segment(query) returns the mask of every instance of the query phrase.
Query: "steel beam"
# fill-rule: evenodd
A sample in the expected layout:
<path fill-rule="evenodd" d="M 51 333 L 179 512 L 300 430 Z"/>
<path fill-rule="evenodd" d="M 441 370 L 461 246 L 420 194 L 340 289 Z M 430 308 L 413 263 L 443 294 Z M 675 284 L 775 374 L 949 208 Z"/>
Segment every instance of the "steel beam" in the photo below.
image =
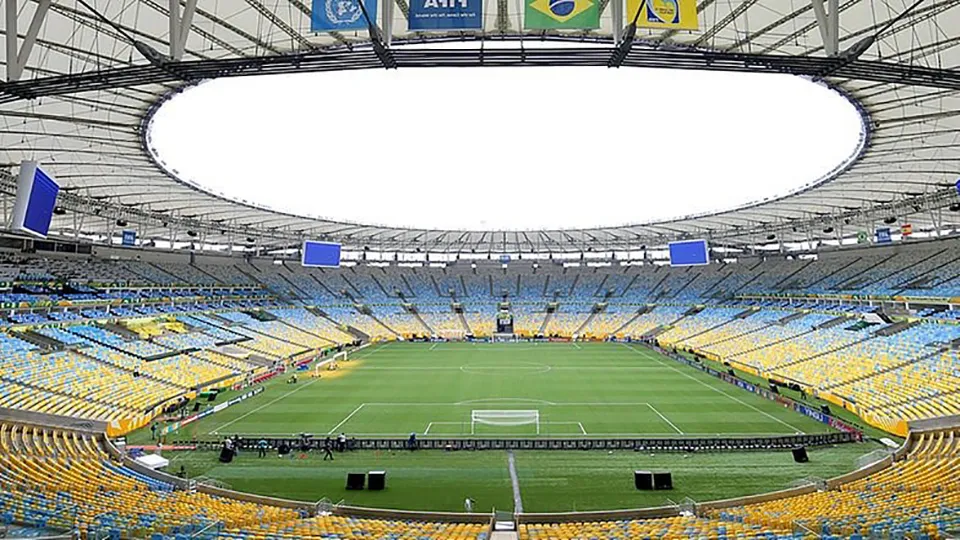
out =
<path fill-rule="evenodd" d="M 17 0 L 5 0 L 5 22 L 6 76 L 7 82 L 12 82 L 19 79 L 17 67 L 18 59 L 18 45 L 17 41 L 18 37 L 18 25 Z"/>
<path fill-rule="evenodd" d="M 836 56 L 839 51 L 839 0 L 827 0 L 828 6 L 824 7 L 824 0 L 810 0 L 812 5 L 819 31 L 822 39 L 824 50 L 827 56 L 832 57 Z"/>
<path fill-rule="evenodd" d="M 169 20 L 169 56 L 174 61 L 178 61 L 182 60 L 185 50 L 187 40 L 191 29 L 193 17 L 196 9 L 197 0 L 187 0 L 181 11 L 180 0 L 169 0 L 168 18 Z"/>

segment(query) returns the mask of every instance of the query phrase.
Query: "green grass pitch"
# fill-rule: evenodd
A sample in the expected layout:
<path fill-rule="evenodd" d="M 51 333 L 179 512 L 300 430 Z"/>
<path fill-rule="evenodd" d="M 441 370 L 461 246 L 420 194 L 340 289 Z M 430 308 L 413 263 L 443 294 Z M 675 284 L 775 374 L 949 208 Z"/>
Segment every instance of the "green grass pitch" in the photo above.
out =
<path fill-rule="evenodd" d="M 536 436 L 536 426 L 470 426 L 471 411 L 482 409 L 539 410 L 541 437 L 696 436 L 817 433 L 831 430 L 827 426 L 639 346 L 608 343 L 477 343 L 393 343 L 372 346 L 353 355 L 340 371 L 316 379 L 305 376 L 295 385 L 284 384 L 285 376 L 271 382 L 261 395 L 184 428 L 175 439 L 212 438 L 229 434 L 286 436 L 306 432 L 319 436 L 343 432 L 351 436 L 465 436 L 518 437 Z M 220 465 L 210 451 L 174 455 L 172 470 L 184 465 L 190 475 L 214 477 L 235 489 L 304 500 L 328 499 L 364 505 L 409 509 L 460 510 L 465 496 L 478 500 L 478 509 L 513 508 L 512 489 L 504 451 L 470 452 L 355 452 L 337 456 L 333 463 L 312 455 L 304 459 L 259 458 L 244 452 L 234 464 Z M 665 504 L 665 493 L 641 493 L 632 488 L 633 469 L 672 469 L 677 489 L 668 494 L 674 501 L 689 496 L 699 501 L 787 488 L 793 480 L 807 476 L 827 477 L 851 470 L 857 457 L 877 447 L 859 443 L 812 451 L 810 465 L 793 464 L 789 453 L 677 454 L 650 455 L 636 452 L 516 451 L 517 472 L 525 511 L 562 511 L 633 507 Z M 388 489 L 382 493 L 346 492 L 342 485 L 346 471 L 388 470 Z"/>

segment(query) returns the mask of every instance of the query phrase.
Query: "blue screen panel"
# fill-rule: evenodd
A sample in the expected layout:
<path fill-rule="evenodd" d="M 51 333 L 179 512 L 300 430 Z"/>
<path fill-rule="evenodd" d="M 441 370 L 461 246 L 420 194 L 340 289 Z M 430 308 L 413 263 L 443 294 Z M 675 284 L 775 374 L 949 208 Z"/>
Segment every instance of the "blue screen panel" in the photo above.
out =
<path fill-rule="evenodd" d="M 302 250 L 302 265 L 313 267 L 340 267 L 341 245 L 336 243 L 305 241 Z"/>
<path fill-rule="evenodd" d="M 681 266 L 704 265 L 709 264 L 709 257 L 707 244 L 706 240 L 690 240 L 692 241 L 671 242 L 669 246 L 670 266 Z"/>
<path fill-rule="evenodd" d="M 59 189 L 58 185 L 38 167 L 35 171 L 33 185 L 27 205 L 23 226 L 39 235 L 46 236 L 48 232 Z"/>

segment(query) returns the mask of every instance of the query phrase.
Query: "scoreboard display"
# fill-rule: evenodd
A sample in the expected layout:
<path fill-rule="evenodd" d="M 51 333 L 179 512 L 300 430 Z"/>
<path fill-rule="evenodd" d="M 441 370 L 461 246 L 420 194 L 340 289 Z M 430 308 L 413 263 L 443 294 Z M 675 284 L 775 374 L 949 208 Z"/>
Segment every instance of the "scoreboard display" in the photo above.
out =
<path fill-rule="evenodd" d="M 706 240 L 701 239 L 697 240 L 674 242 L 669 243 L 669 248 L 670 266 L 690 266 L 705 265 L 709 264 L 709 251 Z"/>
<path fill-rule="evenodd" d="M 35 161 L 22 161 L 20 169 L 12 218 L 12 229 L 41 238 L 46 238 L 50 227 L 59 191 L 59 186 L 55 180 L 41 169 Z"/>
<path fill-rule="evenodd" d="M 301 262 L 304 267 L 330 267 L 335 268 L 340 266 L 341 254 L 341 245 L 336 243 L 309 241 L 305 241 L 302 247 L 301 256 L 302 254 Z"/>

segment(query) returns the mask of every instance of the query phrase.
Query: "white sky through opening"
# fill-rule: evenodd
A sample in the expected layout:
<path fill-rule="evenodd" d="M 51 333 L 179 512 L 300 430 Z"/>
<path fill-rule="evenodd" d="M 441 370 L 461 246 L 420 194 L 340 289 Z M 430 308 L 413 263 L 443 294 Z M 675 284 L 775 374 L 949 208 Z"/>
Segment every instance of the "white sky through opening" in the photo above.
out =
<path fill-rule="evenodd" d="M 558 67 L 377 70 L 217 79 L 187 90 L 161 106 L 151 122 L 149 143 L 159 160 L 178 177 L 216 194 L 285 212 L 350 222 L 394 226 L 480 230 L 572 228 L 651 222 L 729 208 L 789 193 L 823 177 L 857 151 L 862 126 L 858 110 L 833 90 L 793 76 L 662 70 Z"/>

